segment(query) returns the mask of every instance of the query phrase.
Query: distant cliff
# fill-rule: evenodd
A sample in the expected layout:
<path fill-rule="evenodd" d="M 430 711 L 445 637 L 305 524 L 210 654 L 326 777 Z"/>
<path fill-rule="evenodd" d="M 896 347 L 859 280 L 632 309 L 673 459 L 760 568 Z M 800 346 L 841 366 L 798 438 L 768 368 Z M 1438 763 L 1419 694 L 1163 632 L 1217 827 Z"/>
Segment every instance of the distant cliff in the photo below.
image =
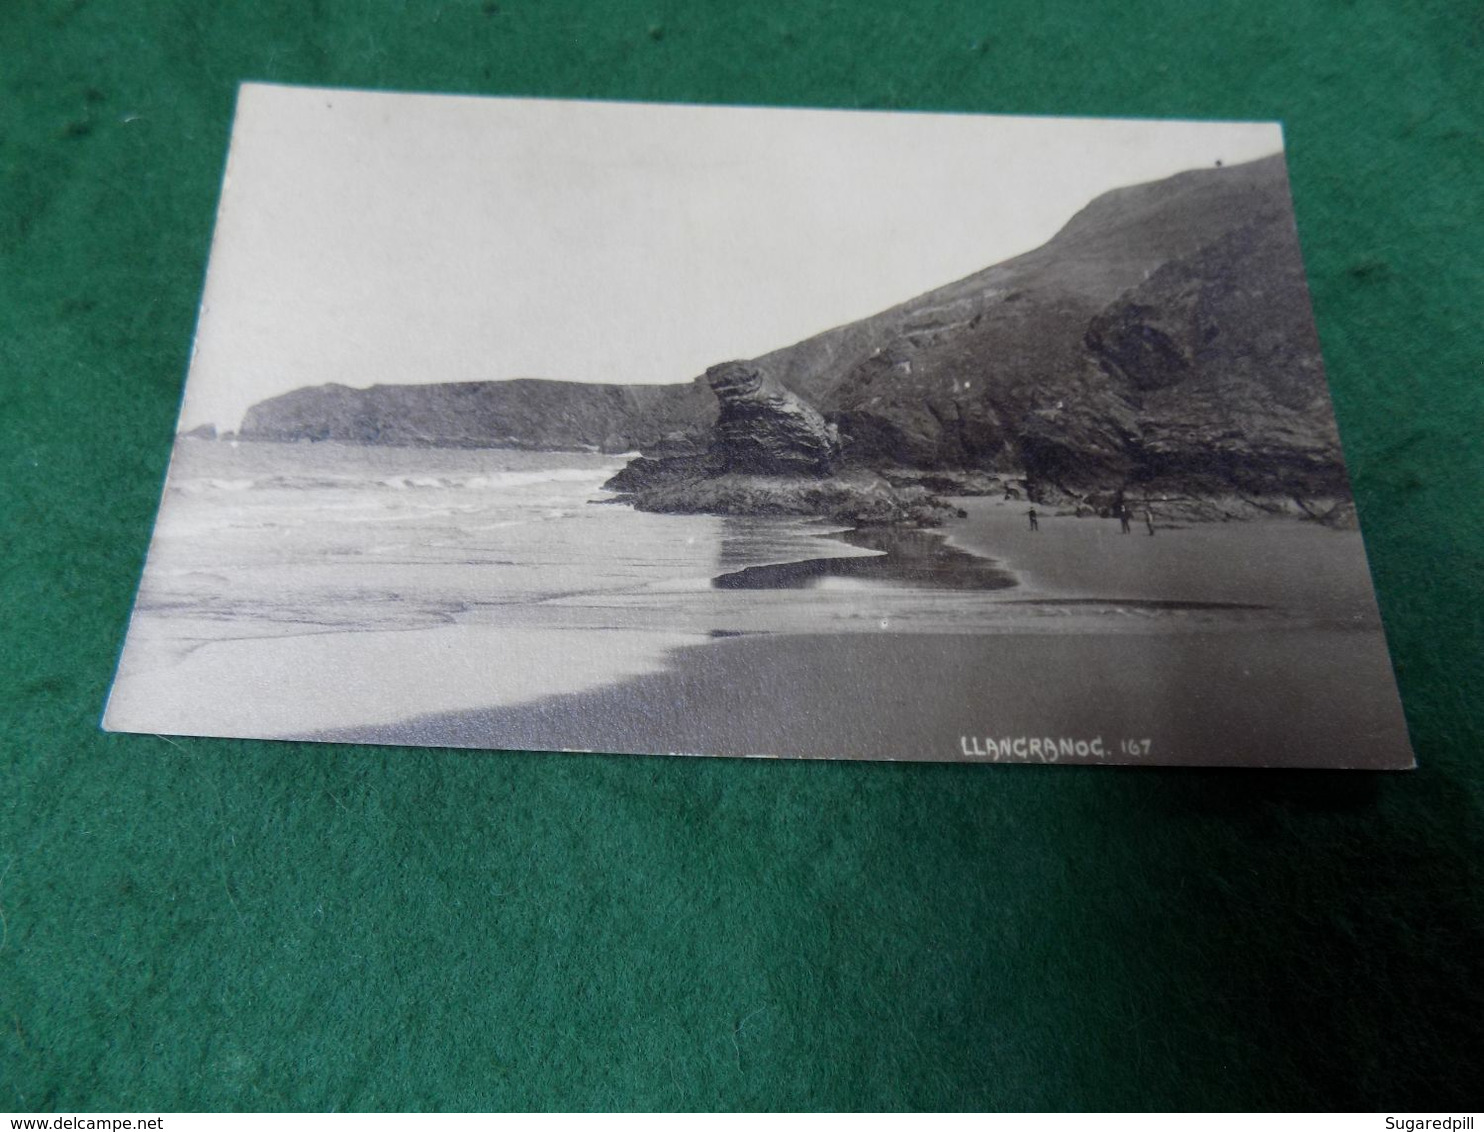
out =
<path fill-rule="evenodd" d="M 362 389 L 336 384 L 302 388 L 254 405 L 247 411 L 238 439 L 284 441 L 330 441 L 401 446 L 484 447 L 563 450 L 631 451 L 659 444 L 669 432 L 704 426 L 716 413 L 711 392 L 699 385 L 617 385 L 523 379 L 509 381 L 410 385 L 380 385 Z"/>

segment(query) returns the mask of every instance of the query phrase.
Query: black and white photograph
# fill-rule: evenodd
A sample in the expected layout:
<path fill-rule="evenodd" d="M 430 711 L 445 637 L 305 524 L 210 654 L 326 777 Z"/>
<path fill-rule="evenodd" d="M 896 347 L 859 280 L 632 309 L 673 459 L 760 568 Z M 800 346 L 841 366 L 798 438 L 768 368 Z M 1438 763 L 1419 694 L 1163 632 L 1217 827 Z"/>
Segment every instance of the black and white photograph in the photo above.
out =
<path fill-rule="evenodd" d="M 513 750 L 996 763 L 1405 768 L 1413 764 L 1320 355 L 1277 123 L 1086 119 L 638 104 L 385 93 L 249 84 L 240 89 L 195 340 L 164 496 L 103 725 L 111 731 Z"/>

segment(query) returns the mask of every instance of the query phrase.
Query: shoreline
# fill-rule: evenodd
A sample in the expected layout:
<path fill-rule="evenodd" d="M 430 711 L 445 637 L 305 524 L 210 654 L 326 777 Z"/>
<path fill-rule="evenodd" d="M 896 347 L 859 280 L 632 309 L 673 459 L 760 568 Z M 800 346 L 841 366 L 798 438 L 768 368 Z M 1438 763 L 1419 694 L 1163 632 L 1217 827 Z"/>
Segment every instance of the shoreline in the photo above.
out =
<path fill-rule="evenodd" d="M 1114 765 L 1270 766 L 1399 769 L 1413 764 L 1381 634 L 1341 630 L 1298 630 L 1273 633 L 964 636 L 960 634 L 757 634 L 721 638 L 670 650 L 664 669 L 579 693 L 548 696 L 531 704 L 421 715 L 393 724 L 283 736 L 321 741 L 517 750 L 941 762 L 1050 761 Z M 992 741 L 1018 738 L 1089 743 L 1097 738 L 1105 756 L 994 759 L 970 753 Z M 1148 742 L 1148 753 L 1122 753 L 1123 741 Z"/>
<path fill-rule="evenodd" d="M 1085 599 L 1107 594 L 1109 602 L 1263 607 L 1350 627 L 1381 627 L 1360 532 L 1333 528 L 1291 516 L 1162 528 L 1152 538 L 1140 527 L 1125 535 L 1114 518 L 1039 514 L 1039 530 L 1031 531 L 1025 513 L 1030 505 L 982 497 L 956 497 L 951 501 L 968 515 L 943 529 L 947 544 L 970 553 L 994 557 L 1022 583 L 1014 596 L 1025 598 Z"/>
<path fill-rule="evenodd" d="M 984 610 L 1008 618 L 992 631 L 820 631 L 818 627 L 718 630 L 705 642 L 669 649 L 662 669 L 570 695 L 553 694 L 531 704 L 419 715 L 393 724 L 316 733 L 320 740 L 482 748 L 916 761 L 1063 761 L 1138 765 L 1405 767 L 1412 758 L 1358 537 L 1285 518 L 1234 528 L 1124 536 L 1108 521 L 1049 516 L 1032 532 L 1013 503 L 966 499 L 968 515 L 948 528 L 914 533 L 838 532 L 821 536 L 882 554 L 806 560 L 715 575 L 712 585 L 740 574 L 775 584 L 719 588 L 824 591 L 842 574 L 893 581 L 870 589 L 912 592 L 913 557 L 939 546 L 954 562 L 976 561 L 983 572 L 942 588 L 980 591 Z M 1229 549 L 1246 541 L 1262 549 L 1254 565 Z M 997 740 L 1026 738 L 1024 759 L 1011 746 L 1002 760 Z M 1009 619 L 1011 606 L 1044 620 Z"/>
<path fill-rule="evenodd" d="M 819 519 L 676 516 L 594 506 L 596 467 L 579 483 L 546 456 L 497 460 L 447 454 L 430 467 L 321 451 L 289 469 L 219 447 L 198 465 L 156 533 L 152 610 L 136 618 L 106 715 L 110 730 L 471 746 L 938 760 L 974 757 L 958 743 L 1002 729 L 1080 736 L 1144 729 L 1157 749 L 1145 761 L 1281 761 L 1294 757 L 1255 707 L 1228 724 L 1269 738 L 1244 756 L 1177 721 L 1201 697 L 1258 694 L 1308 747 L 1333 748 L 1292 695 L 1321 688 L 1334 704 L 1390 686 L 1359 536 L 1284 519 L 1120 536 L 1117 522 L 1046 514 L 1030 532 L 1022 503 L 960 496 L 961 516 L 940 529 L 845 527 Z M 1321 674 L 1351 662 L 1325 652 L 1368 656 L 1343 688 Z M 305 507 L 335 503 L 330 524 L 303 522 Z"/>

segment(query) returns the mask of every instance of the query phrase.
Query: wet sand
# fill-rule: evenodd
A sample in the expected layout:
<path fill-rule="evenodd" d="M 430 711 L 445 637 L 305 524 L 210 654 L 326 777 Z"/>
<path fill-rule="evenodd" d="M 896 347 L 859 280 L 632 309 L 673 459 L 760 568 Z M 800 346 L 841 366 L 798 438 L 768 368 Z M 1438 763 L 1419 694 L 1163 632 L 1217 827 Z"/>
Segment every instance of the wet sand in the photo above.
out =
<path fill-rule="evenodd" d="M 1116 521 L 1046 517 L 1033 534 L 1013 504 L 967 499 L 968 519 L 942 533 L 856 532 L 838 537 L 872 557 L 820 558 L 717 575 L 718 588 L 796 590 L 871 581 L 926 585 L 913 575 L 939 557 L 948 589 L 978 589 L 1006 621 L 990 632 L 788 632 L 728 633 L 705 644 L 674 648 L 663 671 L 522 705 L 430 714 L 393 724 L 326 731 L 315 739 L 495 748 L 815 758 L 1394 768 L 1413 762 L 1358 536 L 1285 520 L 1121 535 Z"/>
<path fill-rule="evenodd" d="M 302 737 L 323 729 L 388 724 L 425 712 L 482 708 L 497 695 L 502 704 L 519 704 L 611 685 L 616 680 L 662 669 L 674 648 L 706 639 L 700 633 L 613 632 L 593 629 L 553 631 L 458 623 L 433 628 L 350 632 L 317 631 L 243 638 L 211 637 L 220 627 L 203 625 L 197 639 L 182 641 L 180 622 L 160 628 L 136 617 L 131 664 L 146 673 L 169 672 L 170 678 L 157 681 L 144 705 L 120 696 L 111 698 L 104 720 L 105 729 L 151 733 L 165 720 L 171 734 L 265 738 Z"/>
<path fill-rule="evenodd" d="M 590 505 L 612 463 L 558 455 L 182 443 L 105 722 L 113 730 L 277 738 L 336 738 L 474 746 L 903 759 L 995 758 L 1365 764 L 1407 757 L 1358 534 L 1291 521 L 1221 524 L 1120 535 L 1117 522 L 1046 515 L 1032 533 L 1021 505 L 982 498 L 958 500 L 966 516 L 941 530 L 851 529 L 801 518 L 658 515 Z"/>
<path fill-rule="evenodd" d="M 342 729 L 313 736 L 325 740 L 486 748 L 822 758 L 1385 768 L 1411 765 L 1405 731 L 1381 640 L 1374 634 L 1304 631 L 1278 634 L 1247 633 L 1090 636 L 838 635 L 760 635 L 723 639 L 674 651 L 669 669 L 580 694 L 553 696 L 526 706 L 430 715 L 389 726 Z M 1055 741 L 1051 760 L 1024 742 L 1032 738 Z M 1087 754 L 1062 756 L 1061 739 L 1088 745 Z M 986 740 L 1007 740 L 1011 745 L 998 760 Z M 1139 741 L 1137 754 L 1121 750 L 1123 741 Z"/>
<path fill-rule="evenodd" d="M 942 532 L 911 529 L 869 528 L 830 533 L 823 538 L 865 551 L 868 555 L 808 558 L 792 562 L 755 566 L 717 575 L 711 585 L 721 589 L 777 590 L 805 588 L 825 578 L 850 579 L 931 589 L 987 591 L 1017 586 L 1017 577 L 996 565 L 991 557 L 966 551 L 950 543 Z"/>
<path fill-rule="evenodd" d="M 1122 535 L 1117 519 L 1082 518 L 1040 514 L 1040 531 L 1030 532 L 1025 504 L 981 497 L 954 501 L 968 512 L 968 518 L 945 529 L 948 544 L 975 554 L 991 556 L 1020 580 L 1020 588 L 998 596 L 1008 599 L 1085 598 L 1248 604 L 1286 610 L 1298 617 L 1358 627 L 1380 625 L 1360 532 L 1331 530 L 1316 523 L 1290 519 L 1160 526 L 1151 538 L 1141 522 Z"/>

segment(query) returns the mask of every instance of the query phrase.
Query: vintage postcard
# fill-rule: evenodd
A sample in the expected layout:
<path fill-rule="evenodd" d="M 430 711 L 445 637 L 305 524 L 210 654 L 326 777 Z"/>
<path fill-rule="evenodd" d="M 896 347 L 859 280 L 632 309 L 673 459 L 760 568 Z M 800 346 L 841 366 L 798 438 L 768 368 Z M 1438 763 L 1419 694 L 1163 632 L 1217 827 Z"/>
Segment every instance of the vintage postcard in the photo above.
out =
<path fill-rule="evenodd" d="M 252 84 L 240 92 L 196 340 L 165 494 L 104 724 L 115 731 L 535 750 L 988 762 L 1408 768 L 1412 763 L 1313 325 L 1277 125 L 637 105 L 356 92 Z"/>

